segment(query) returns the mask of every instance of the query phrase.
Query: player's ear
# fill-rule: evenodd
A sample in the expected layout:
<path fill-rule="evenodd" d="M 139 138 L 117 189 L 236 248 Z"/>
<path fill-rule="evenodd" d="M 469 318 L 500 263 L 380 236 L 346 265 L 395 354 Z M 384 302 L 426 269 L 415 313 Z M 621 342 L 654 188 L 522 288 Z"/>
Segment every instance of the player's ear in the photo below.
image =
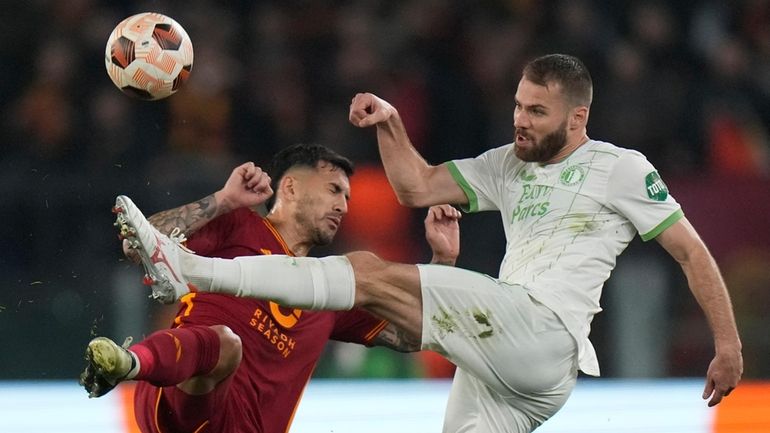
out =
<path fill-rule="evenodd" d="M 589 113 L 588 107 L 584 106 L 579 106 L 572 108 L 571 114 L 569 118 L 569 126 L 568 126 L 570 130 L 581 129 L 586 127 Z"/>
<path fill-rule="evenodd" d="M 297 180 L 294 176 L 286 175 L 280 181 L 278 185 L 278 189 L 283 197 L 288 200 L 292 200 L 297 194 Z M 276 190 L 276 195 L 278 192 Z"/>

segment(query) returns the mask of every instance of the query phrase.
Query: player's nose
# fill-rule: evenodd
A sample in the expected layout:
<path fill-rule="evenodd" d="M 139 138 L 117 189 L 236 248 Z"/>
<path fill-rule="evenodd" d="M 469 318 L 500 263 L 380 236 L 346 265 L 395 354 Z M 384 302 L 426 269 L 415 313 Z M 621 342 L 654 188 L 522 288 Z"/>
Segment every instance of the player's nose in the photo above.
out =
<path fill-rule="evenodd" d="M 340 197 L 334 202 L 333 207 L 334 211 L 343 215 L 347 214 L 348 210 L 348 201 L 346 197 Z"/>
<path fill-rule="evenodd" d="M 530 117 L 526 114 L 524 110 L 515 110 L 513 117 L 513 123 L 515 128 L 524 128 L 528 127 L 530 123 Z"/>

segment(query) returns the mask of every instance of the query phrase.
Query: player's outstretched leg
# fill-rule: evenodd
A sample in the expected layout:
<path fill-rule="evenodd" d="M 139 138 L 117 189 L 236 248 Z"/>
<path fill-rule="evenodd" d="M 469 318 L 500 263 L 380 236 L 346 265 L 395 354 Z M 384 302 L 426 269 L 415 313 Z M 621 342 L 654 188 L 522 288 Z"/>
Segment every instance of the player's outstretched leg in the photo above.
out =
<path fill-rule="evenodd" d="M 86 357 L 87 365 L 85 371 L 81 374 L 79 383 L 89 392 L 89 398 L 100 397 L 110 391 L 119 383 L 127 378 L 136 365 L 136 360 L 126 349 L 131 340 L 127 339 L 121 347 L 106 337 L 98 337 L 91 340 L 86 350 Z"/>
<path fill-rule="evenodd" d="M 146 283 L 153 286 L 153 298 L 163 303 L 172 303 L 191 291 L 207 291 L 232 294 L 238 296 L 272 300 L 288 307 L 313 309 L 346 310 L 354 306 L 355 288 L 353 270 L 347 258 L 342 256 L 333 256 L 320 258 L 273 255 L 237 258 L 232 260 L 217 258 L 200 257 L 185 250 L 177 243 L 155 229 L 128 197 L 118 196 L 114 210 L 117 215 L 116 225 L 120 228 L 120 235 L 129 241 L 129 247 L 137 249 L 146 273 Z"/>
<path fill-rule="evenodd" d="M 183 277 L 179 268 L 179 263 L 180 246 L 153 227 L 130 198 L 121 195 L 117 197 L 113 212 L 117 215 L 115 224 L 119 229 L 119 236 L 128 240 L 130 248 L 137 250 L 146 273 L 145 284 L 152 286 L 152 297 L 162 303 L 169 304 L 174 302 L 190 291 L 195 289 Z"/>
<path fill-rule="evenodd" d="M 154 332 L 142 341 L 129 347 L 130 338 L 121 347 L 106 337 L 97 337 L 90 342 L 86 350 L 87 366 L 80 378 L 81 385 L 85 387 L 91 397 L 98 397 L 107 393 L 119 383 L 128 380 L 145 381 L 159 387 L 178 385 L 189 394 L 201 394 L 210 392 L 216 385 L 229 376 L 238 368 L 242 355 L 241 339 L 227 327 L 222 325 L 198 326 L 194 325 Z"/>

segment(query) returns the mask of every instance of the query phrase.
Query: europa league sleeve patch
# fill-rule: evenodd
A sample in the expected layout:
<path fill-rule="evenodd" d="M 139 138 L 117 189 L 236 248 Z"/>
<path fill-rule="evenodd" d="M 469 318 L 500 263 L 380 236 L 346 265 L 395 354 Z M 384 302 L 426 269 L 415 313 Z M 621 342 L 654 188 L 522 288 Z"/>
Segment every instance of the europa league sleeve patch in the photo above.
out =
<path fill-rule="evenodd" d="M 648 197 L 653 200 L 660 201 L 665 201 L 668 196 L 668 189 L 663 181 L 657 171 L 653 171 L 646 175 L 645 180 L 646 189 Z"/>

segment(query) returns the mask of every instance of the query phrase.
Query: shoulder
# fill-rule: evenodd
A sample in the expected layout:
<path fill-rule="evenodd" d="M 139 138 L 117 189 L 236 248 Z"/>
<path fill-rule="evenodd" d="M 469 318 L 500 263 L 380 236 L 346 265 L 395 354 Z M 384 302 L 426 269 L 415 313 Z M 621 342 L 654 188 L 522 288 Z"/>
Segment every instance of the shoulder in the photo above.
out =
<path fill-rule="evenodd" d="M 508 144 L 496 147 L 486 150 L 475 158 L 467 159 L 469 160 L 483 161 L 488 166 L 496 165 L 506 167 L 525 163 L 516 156 L 513 143 Z"/>
<path fill-rule="evenodd" d="M 638 151 L 618 146 L 608 142 L 594 140 L 590 140 L 586 145 L 586 156 L 595 162 L 600 162 L 612 166 L 636 166 L 640 165 L 645 166 L 650 165 L 645 155 Z"/>
<path fill-rule="evenodd" d="M 496 156 L 499 158 L 503 159 L 516 161 L 520 161 L 515 154 L 514 147 L 514 143 L 509 143 L 504 145 L 493 148 L 485 152 Z"/>
<path fill-rule="evenodd" d="M 585 144 L 587 153 L 592 154 L 596 156 L 608 158 L 619 158 L 624 155 L 631 154 L 637 154 L 641 155 L 639 152 L 626 148 L 621 147 L 609 142 L 597 140 L 590 140 Z"/>
<path fill-rule="evenodd" d="M 505 145 L 489 149 L 480 154 L 475 157 L 462 158 L 449 161 L 446 165 L 450 172 L 456 179 L 458 174 L 462 177 L 468 176 L 479 177 L 494 176 L 494 173 L 505 171 L 512 166 L 524 163 L 517 158 L 513 149 L 513 142 Z"/>
<path fill-rule="evenodd" d="M 493 159 L 503 159 L 512 157 L 516 159 L 514 150 L 513 152 L 514 143 L 509 143 L 504 145 L 496 147 L 491 148 L 483 152 L 476 157 L 476 159 L 480 158 Z M 467 159 L 474 159 L 472 158 L 464 158 Z"/>
<path fill-rule="evenodd" d="M 260 230 L 266 227 L 260 214 L 248 208 L 238 208 L 219 216 L 210 223 L 211 227 L 218 227 L 220 231 L 229 232 L 237 232 L 243 230 Z"/>
<path fill-rule="evenodd" d="M 264 218 L 257 212 L 249 208 L 239 208 L 222 215 L 222 217 L 226 217 L 240 223 L 248 222 L 251 223 L 259 223 L 261 226 Z"/>
<path fill-rule="evenodd" d="M 271 232 L 269 224 L 260 214 L 248 208 L 239 208 L 219 216 L 215 220 L 210 223 L 211 229 L 216 231 L 223 235 L 226 234 L 233 237 L 241 237 L 245 236 L 252 237 L 256 234 L 260 236 Z"/>

